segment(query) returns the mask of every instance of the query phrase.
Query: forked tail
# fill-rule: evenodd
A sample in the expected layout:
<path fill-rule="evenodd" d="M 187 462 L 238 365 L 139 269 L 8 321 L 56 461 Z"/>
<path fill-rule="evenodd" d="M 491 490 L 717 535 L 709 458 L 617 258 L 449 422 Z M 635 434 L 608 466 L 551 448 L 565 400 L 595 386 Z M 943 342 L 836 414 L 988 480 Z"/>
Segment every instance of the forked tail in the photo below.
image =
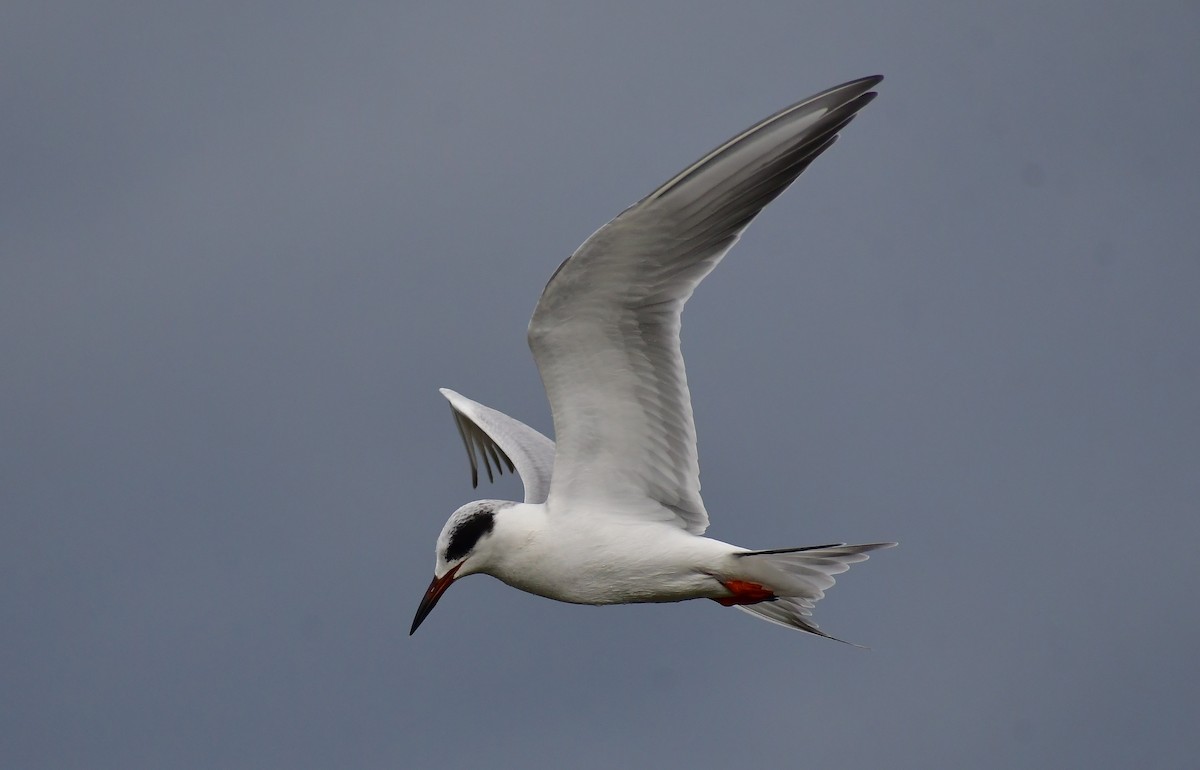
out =
<path fill-rule="evenodd" d="M 751 604 L 737 604 L 739 609 L 774 623 L 839 641 L 843 641 L 821 631 L 811 619 L 813 607 L 835 583 L 834 575 L 847 571 L 851 564 L 867 560 L 868 552 L 891 547 L 897 543 L 874 543 L 859 545 L 834 544 L 821 546 L 743 552 L 734 555 L 738 562 L 738 577 L 752 581 L 770 589 L 775 595 L 774 599 Z"/>

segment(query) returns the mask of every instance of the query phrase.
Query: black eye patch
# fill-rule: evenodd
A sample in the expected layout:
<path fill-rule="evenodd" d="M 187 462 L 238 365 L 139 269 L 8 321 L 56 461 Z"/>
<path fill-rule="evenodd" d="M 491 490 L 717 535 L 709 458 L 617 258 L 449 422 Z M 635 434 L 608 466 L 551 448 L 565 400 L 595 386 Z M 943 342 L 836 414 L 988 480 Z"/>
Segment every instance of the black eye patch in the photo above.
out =
<path fill-rule="evenodd" d="M 461 558 L 470 552 L 482 536 L 492 531 L 494 524 L 494 513 L 490 511 L 482 511 L 474 514 L 459 524 L 451 531 L 446 549 L 445 557 L 446 561 L 454 561 Z"/>

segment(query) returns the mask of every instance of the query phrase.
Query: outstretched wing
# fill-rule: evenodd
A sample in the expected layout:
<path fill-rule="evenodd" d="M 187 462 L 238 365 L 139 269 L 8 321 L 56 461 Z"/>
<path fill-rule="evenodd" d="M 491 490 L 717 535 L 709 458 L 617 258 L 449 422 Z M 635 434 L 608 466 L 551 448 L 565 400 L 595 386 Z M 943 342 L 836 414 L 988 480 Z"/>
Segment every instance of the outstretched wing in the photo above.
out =
<path fill-rule="evenodd" d="M 440 392 L 450 403 L 456 424 L 470 460 L 473 486 L 478 486 L 480 460 L 490 481 L 494 480 L 493 465 L 497 474 L 503 474 L 504 466 L 520 475 L 525 490 L 525 503 L 541 503 L 545 501 L 549 491 L 555 456 L 555 443 L 536 430 L 501 412 L 473 401 L 452 390 L 443 388 Z"/>
<path fill-rule="evenodd" d="M 697 535 L 705 530 L 709 521 L 701 498 L 695 429 L 679 339 L 681 310 L 697 285 L 715 266 L 757 214 L 835 141 L 837 133 L 876 95 L 869 90 L 883 78 L 869 77 L 838 86 L 783 110 L 722 144 L 593 234 L 551 277 L 532 316 L 528 339 L 550 401 L 558 450 L 547 503 L 555 510 L 555 499 L 600 503 L 604 509 L 671 520 Z"/>

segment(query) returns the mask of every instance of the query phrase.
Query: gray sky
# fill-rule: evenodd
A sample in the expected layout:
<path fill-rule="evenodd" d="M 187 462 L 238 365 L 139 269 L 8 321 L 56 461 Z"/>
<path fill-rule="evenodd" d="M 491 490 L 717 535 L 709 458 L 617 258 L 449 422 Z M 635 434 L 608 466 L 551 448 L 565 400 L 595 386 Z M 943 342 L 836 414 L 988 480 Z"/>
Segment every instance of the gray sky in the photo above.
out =
<path fill-rule="evenodd" d="M 0 431 L 0 766 L 16 768 L 640 767 L 1187 767 L 1200 749 L 1196 542 L 1200 540 L 1200 107 L 1192 85 L 1200 66 L 1196 3 L 799 3 L 515 4 L 418 10 L 396 3 L 55 4 L 15 1 L 0 9 Z M 477 494 L 439 386 L 449 386 L 551 432 L 543 395 L 523 337 L 530 311 L 550 271 L 597 227 L 724 138 L 784 105 L 846 79 L 884 72 L 881 96 L 757 223 L 690 303 L 684 330 L 712 536 L 755 548 L 895 538 L 903 545 L 853 569 L 817 609 L 823 629 L 874 648 L 868 652 L 786 631 L 712 604 L 593 608 L 550 603 L 479 576 L 454 587 L 414 638 L 406 636 L 445 516 Z M 507 480 L 483 496 L 520 497 Z"/>

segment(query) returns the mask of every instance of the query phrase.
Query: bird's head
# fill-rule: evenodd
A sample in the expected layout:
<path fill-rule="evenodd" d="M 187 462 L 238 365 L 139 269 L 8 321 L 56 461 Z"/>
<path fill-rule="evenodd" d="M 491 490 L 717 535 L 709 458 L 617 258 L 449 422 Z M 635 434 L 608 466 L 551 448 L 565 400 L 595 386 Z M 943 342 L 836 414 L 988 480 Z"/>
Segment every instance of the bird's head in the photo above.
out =
<path fill-rule="evenodd" d="M 495 500 L 484 500 L 470 503 L 461 507 L 452 514 L 444 526 L 437 540 L 434 577 L 419 605 L 410 630 L 410 635 L 416 631 L 454 580 L 486 569 L 490 555 L 497 511 L 513 504 L 508 502 Z"/>

